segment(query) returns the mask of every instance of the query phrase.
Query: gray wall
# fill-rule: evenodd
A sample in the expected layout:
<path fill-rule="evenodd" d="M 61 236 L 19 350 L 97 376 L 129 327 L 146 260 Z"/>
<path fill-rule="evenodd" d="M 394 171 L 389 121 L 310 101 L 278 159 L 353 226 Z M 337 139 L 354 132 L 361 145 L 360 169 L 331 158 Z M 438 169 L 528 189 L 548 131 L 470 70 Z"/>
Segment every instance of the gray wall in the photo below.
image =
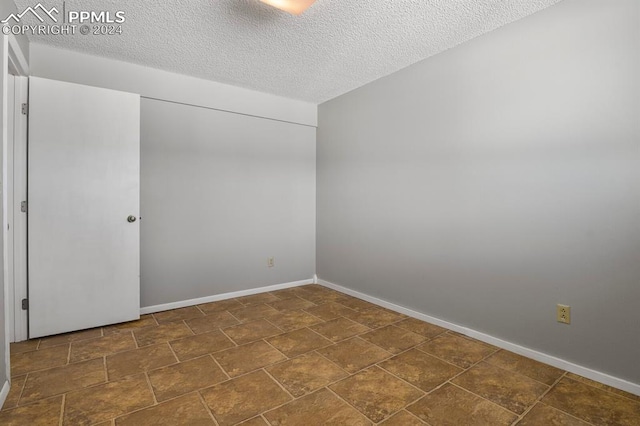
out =
<path fill-rule="evenodd" d="M 557 5 L 321 105 L 319 109 L 317 199 L 317 269 L 320 278 L 640 384 L 640 284 L 640 1 L 566 0 Z M 568 326 L 555 322 L 556 303 L 572 305 L 573 323 Z"/>
<path fill-rule="evenodd" d="M 289 123 L 161 101 L 142 99 L 141 112 L 141 306 L 148 306 L 311 278 L 315 272 L 315 128 Z M 267 268 L 267 257 L 275 257 L 275 268 Z"/>
<path fill-rule="evenodd" d="M 315 271 L 315 128 L 293 123 L 316 124 L 316 105 L 114 60 L 32 43 L 30 50 L 30 67 L 34 76 L 142 94 L 141 108 L 141 306 L 145 307 L 311 278 Z M 267 257 L 275 257 L 275 268 L 267 268 Z M 240 114 L 218 111 L 201 107 L 232 111 Z M 176 103 L 150 100 L 163 99 Z"/>
<path fill-rule="evenodd" d="M 31 72 L 34 76 L 140 94 L 143 97 L 173 101 L 185 104 L 195 105 L 313 126 L 317 126 L 317 105 L 310 103 L 212 81 L 112 59 L 36 43 L 31 43 L 29 52 Z"/>

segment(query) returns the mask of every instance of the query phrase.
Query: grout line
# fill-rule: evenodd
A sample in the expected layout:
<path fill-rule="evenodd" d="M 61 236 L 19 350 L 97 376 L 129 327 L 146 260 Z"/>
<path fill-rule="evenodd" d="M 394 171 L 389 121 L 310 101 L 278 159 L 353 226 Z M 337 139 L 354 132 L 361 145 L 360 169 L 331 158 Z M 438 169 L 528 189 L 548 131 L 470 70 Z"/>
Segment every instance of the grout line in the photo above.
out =
<path fill-rule="evenodd" d="M 83 386 L 76 387 L 60 393 L 54 393 L 43 397 L 39 397 L 25 404 L 21 405 L 19 403 L 22 398 L 26 385 L 26 381 L 21 390 L 20 398 L 17 405 L 12 408 L 27 407 L 48 399 L 52 399 L 70 393 L 82 390 L 96 387 L 107 384 L 109 382 L 105 380 L 101 382 L 91 384 Z M 94 361 L 99 358 L 95 358 L 88 361 Z M 39 370 L 42 372 L 47 370 Z M 56 368 L 61 368 L 59 367 L 53 367 Z M 106 378 L 106 372 L 105 375 Z"/>
<path fill-rule="evenodd" d="M 65 411 L 66 409 L 66 394 L 62 394 L 61 408 L 59 420 L 59 426 L 62 426 L 63 424 Z"/>
<path fill-rule="evenodd" d="M 241 346 L 237 343 L 221 328 L 219 328 L 220 332 L 235 345 L 233 348 L 224 349 L 226 350 Z M 233 327 L 235 326 L 229 326 L 231 327 L 227 327 L 226 329 Z M 240 324 L 238 325 L 242 325 L 244 324 Z"/>
<path fill-rule="evenodd" d="M 404 408 L 405 407 L 414 403 L 421 399 L 429 393 L 433 391 L 432 390 L 428 391 L 424 390 L 413 384 L 407 380 L 388 370 L 378 364 L 374 364 L 375 367 L 377 367 L 386 373 L 387 373 L 397 379 L 402 381 L 420 391 L 422 394 L 420 397 L 410 403 L 405 404 Z"/>
<path fill-rule="evenodd" d="M 415 389 L 421 393 L 420 397 L 416 398 L 416 399 L 409 403 L 405 404 L 405 407 L 414 403 L 426 395 L 427 391 L 426 391 L 411 383 L 406 380 L 387 370 L 377 364 L 375 364 L 371 367 L 376 367 L 384 372 L 401 381 L 407 384 Z"/>
<path fill-rule="evenodd" d="M 222 335 L 224 337 L 231 342 L 234 346 L 229 348 L 218 351 L 215 352 L 220 352 L 224 350 L 231 349 L 239 346 L 241 345 L 237 344 L 227 333 L 226 334 L 222 328 L 218 328 L 217 331 L 219 331 Z"/>
<path fill-rule="evenodd" d="M 151 392 L 154 403 L 152 406 L 158 405 L 158 401 L 154 390 L 147 372 L 144 372 L 144 374 L 148 387 Z M 143 408 L 147 408 L 149 407 L 145 407 Z"/>
<path fill-rule="evenodd" d="M 542 398 L 548 394 L 556 384 L 560 382 L 565 376 L 567 372 L 564 372 L 553 384 L 549 386 L 547 390 L 540 395 L 531 405 L 520 414 L 519 415 L 518 419 L 511 424 L 514 425 L 524 418 L 525 415 L 528 414 L 535 405 L 542 400 Z"/>
<path fill-rule="evenodd" d="M 357 412 L 359 413 L 365 418 L 372 423 L 376 423 L 372 420 L 356 407 L 334 391 L 330 388 L 327 385 L 325 388 L 340 400 L 344 402 L 346 404 L 351 407 Z"/>
<path fill-rule="evenodd" d="M 347 376 L 343 378 L 337 380 L 326 385 L 325 387 L 327 387 L 331 385 L 347 378 L 351 376 L 352 374 L 347 371 L 342 367 L 335 362 L 325 356 L 319 352 L 318 353 L 319 348 L 318 350 L 311 351 L 306 354 L 305 355 L 313 353 L 317 354 L 317 355 L 331 363 L 347 374 Z M 325 348 L 320 348 L 320 349 L 324 349 Z"/>
<path fill-rule="evenodd" d="M 135 348 L 137 349 L 141 348 L 140 347 L 137 341 L 133 332 L 134 331 L 131 331 L 129 332 L 134 342 Z"/>
<path fill-rule="evenodd" d="M 44 372 L 44 371 L 53 369 L 67 366 L 68 364 L 60 364 L 62 365 L 58 365 L 51 367 L 49 367 L 37 370 L 33 370 L 25 372 L 16 376 L 12 376 L 11 378 L 12 380 L 16 378 L 14 377 L 19 377 L 25 375 L 36 373 Z"/>
<path fill-rule="evenodd" d="M 222 328 L 219 328 L 216 330 L 210 332 L 218 332 L 231 343 L 235 346 L 228 348 L 226 348 L 229 349 L 239 346 L 238 344 L 225 333 L 224 333 Z M 227 350 L 225 349 L 224 349 L 217 351 L 211 353 L 221 352 L 223 350 Z M 201 333 L 200 335 L 207 334 L 205 333 Z"/>
<path fill-rule="evenodd" d="M 264 412 L 262 413 L 258 416 L 255 417 L 259 417 L 268 425 L 272 425 L 271 422 L 268 421 L 264 415 Z"/>
<path fill-rule="evenodd" d="M 440 337 L 447 332 L 445 331 L 435 334 L 430 334 L 428 335 L 422 334 L 396 324 L 397 327 L 403 329 L 401 330 L 411 331 L 414 333 L 419 335 L 425 338 L 426 340 L 422 343 L 420 345 L 430 342 Z"/>
<path fill-rule="evenodd" d="M 289 358 L 284 358 L 286 359 L 261 367 L 258 367 L 252 370 L 232 377 L 229 374 L 230 380 L 234 380 L 250 374 L 262 369 L 278 365 L 289 360 Z M 224 373 L 228 375 L 228 374 L 224 368 L 219 364 L 222 369 Z M 219 351 L 215 353 L 215 354 L 219 354 L 226 351 L 226 350 L 223 350 L 224 351 Z M 203 388 L 206 389 L 216 385 L 214 385 L 210 386 L 206 387 L 208 388 Z M 254 341 L 256 342 L 252 342 L 250 343 L 255 343 L 259 341 Z M 212 358 L 214 354 L 210 354 L 208 354 L 212 356 Z M 228 350 L 232 349 L 234 348 L 229 348 Z M 217 360 L 213 359 L 217 362 Z"/>
<path fill-rule="evenodd" d="M 470 365 L 470 366 L 466 368 L 458 366 L 458 368 L 462 368 L 464 370 L 449 379 L 448 382 L 450 382 L 468 371 L 477 366 L 491 356 L 497 352 L 498 351 L 493 351 L 478 361 Z M 425 351 L 422 351 L 439 359 L 437 356 L 430 354 Z M 448 361 L 442 360 L 446 362 Z"/>
<path fill-rule="evenodd" d="M 105 377 L 105 382 L 109 382 L 108 371 L 106 359 L 106 355 L 104 356 L 103 357 L 103 365 Z"/>
<path fill-rule="evenodd" d="M 20 391 L 15 407 L 17 407 L 20 405 L 20 401 L 23 395 L 24 391 L 24 390 L 26 387 L 27 382 L 30 373 L 27 373 L 25 377 L 25 379 L 20 390 Z"/>
<path fill-rule="evenodd" d="M 262 340 L 274 349 L 280 353 L 285 357 L 285 360 L 282 361 L 285 361 L 291 359 L 291 358 L 277 348 L 269 342 L 265 339 L 267 338 L 263 338 Z M 272 337 L 274 336 L 269 336 Z"/>
<path fill-rule="evenodd" d="M 403 348 L 394 348 L 399 350 L 399 352 L 394 352 L 388 348 L 384 347 L 380 344 L 370 340 L 365 339 L 364 336 L 371 334 L 382 329 L 378 329 L 369 332 L 365 332 L 358 335 L 361 339 L 378 347 L 382 349 L 395 355 L 399 355 L 408 351 L 412 349 L 416 348 L 426 342 L 428 340 L 423 340 L 416 344 L 410 346 L 410 347 L 402 349 Z M 419 335 L 417 336 L 424 337 Z M 385 328 L 390 326 L 386 326 Z"/>
<path fill-rule="evenodd" d="M 437 355 L 426 351 L 416 346 L 415 348 L 420 351 L 428 355 L 433 357 L 446 363 L 454 366 L 463 370 L 463 371 L 449 379 L 450 380 L 455 378 L 474 367 L 493 355 L 498 352 L 499 349 L 492 352 L 482 358 L 478 361 L 471 363 L 469 367 L 464 367 L 456 364 Z M 549 385 L 544 384 L 547 386 Z M 417 346 L 423 346 L 422 345 Z M 489 364 L 492 365 L 494 364 Z"/>
<path fill-rule="evenodd" d="M 311 353 L 313 351 L 309 351 L 309 352 L 291 357 L 266 366 L 262 368 L 269 368 L 279 366 L 290 361 L 292 361 L 302 357 Z"/>
<path fill-rule="evenodd" d="M 174 396 L 163 401 L 155 403 L 151 405 L 146 406 L 121 414 L 116 417 L 111 420 L 115 425 L 115 420 L 123 417 L 143 411 L 181 398 L 188 396 L 192 394 L 199 394 L 199 390 L 195 390 L 187 393 L 178 395 L 179 396 Z M 149 384 L 149 381 L 146 382 Z M 154 396 L 155 401 L 155 395 Z M 102 423 L 97 423 L 100 424 Z M 153 394 L 153 390 L 152 393 Z"/>
<path fill-rule="evenodd" d="M 510 370 L 499 365 L 497 365 L 489 361 L 489 358 L 501 351 L 507 351 L 503 349 L 500 349 L 491 356 L 483 360 L 489 365 L 496 368 L 524 377 L 546 386 L 549 387 L 554 386 L 541 381 L 527 375 L 518 371 Z M 559 378 L 564 377 L 567 372 L 561 369 L 562 373 Z M 541 364 L 548 365 L 543 363 Z"/>
<path fill-rule="evenodd" d="M 281 330 L 282 333 L 281 334 L 287 333 L 288 332 L 276 324 L 272 321 L 265 317 L 263 317 L 264 320 L 280 330 Z"/>
<path fill-rule="evenodd" d="M 237 321 L 238 321 L 238 324 L 235 325 L 243 324 L 242 323 L 242 322 L 239 318 L 234 315 L 233 314 L 231 311 L 227 310 L 223 311 L 226 312 L 230 315 Z"/>
<path fill-rule="evenodd" d="M 276 294 L 279 291 L 277 290 L 273 291 L 270 291 L 266 293 L 268 294 L 277 298 L 278 298 L 278 301 L 285 300 L 292 298 L 293 297 L 284 298 L 284 299 Z M 294 296 L 295 298 L 295 295 Z"/>
<path fill-rule="evenodd" d="M 450 381 L 448 381 L 438 387 L 438 389 L 442 387 L 446 384 L 448 384 L 470 394 L 471 394 L 482 400 L 486 401 L 499 408 L 506 411 L 511 414 L 515 415 L 517 421 L 521 415 L 507 408 L 502 406 L 497 403 L 470 390 Z"/>
<path fill-rule="evenodd" d="M 535 405 L 543 405 L 552 409 L 556 410 L 584 423 L 591 426 L 597 426 L 592 423 L 578 417 L 572 414 L 561 409 L 548 404 L 541 401 L 540 401 Z"/>
<path fill-rule="evenodd" d="M 384 423 L 385 421 L 402 412 L 406 412 L 411 418 L 413 418 L 421 424 L 428 425 L 426 426 L 431 426 L 431 424 L 423 420 L 419 417 L 413 413 L 407 410 L 408 405 L 406 405 L 403 409 L 399 410 L 393 414 L 393 415 L 386 419 L 376 424 L 380 425 Z"/>
<path fill-rule="evenodd" d="M 267 411 L 263 411 L 257 415 L 254 416 L 240 421 L 240 423 L 237 423 L 236 426 L 242 424 L 242 423 L 257 417 L 261 417 L 266 421 L 266 418 L 263 418 L 263 416 L 263 415 L 267 413 L 278 409 L 296 401 L 301 398 L 294 398 L 294 399 L 286 401 L 285 403 L 267 409 Z M 267 425 L 271 425 L 271 423 L 267 421 Z M 282 386 L 278 383 L 278 385 Z M 287 394 L 289 394 L 288 391 Z M 254 370 L 257 371 L 259 370 Z M 303 395 L 306 396 L 308 395 Z"/>
<path fill-rule="evenodd" d="M 335 344 L 332 340 L 324 336 L 311 328 L 313 325 L 306 327 L 305 328 L 323 339 L 324 339 L 331 343 L 330 344 L 323 347 L 327 347 L 332 345 Z M 323 348 L 318 348 L 321 349 Z"/>
<path fill-rule="evenodd" d="M 639 403 L 640 401 L 640 395 L 635 395 L 620 389 L 615 388 L 613 387 L 579 375 L 575 373 L 566 372 L 566 379 L 582 384 L 601 391 L 604 391 L 612 395 L 617 397 L 621 397 L 634 402 Z M 570 377 L 569 378 L 569 374 L 582 378 L 600 385 L 604 386 L 604 388 L 596 386 L 594 384 Z M 611 390 L 612 389 L 622 393 L 618 393 Z"/>
<path fill-rule="evenodd" d="M 194 334 L 192 335 L 198 335 L 197 332 L 196 334 L 194 330 L 186 321 L 185 319 L 185 324 L 189 330 Z M 216 330 L 212 330 L 210 331 L 214 331 Z M 199 334 L 203 334 L 205 333 L 201 333 Z M 206 317 L 206 314 L 205 315 Z"/>
<path fill-rule="evenodd" d="M 359 335 L 355 335 L 333 344 L 322 348 L 319 348 L 313 351 L 314 352 L 336 365 L 346 372 L 351 376 L 376 364 L 380 362 L 383 362 L 396 355 L 391 354 L 391 356 L 383 358 L 382 360 L 375 362 L 357 370 L 352 373 L 348 371 L 343 367 L 338 364 L 327 356 L 318 351 L 323 350 L 347 341 L 348 340 L 352 340 L 359 337 Z M 365 341 L 362 338 L 361 340 Z M 388 351 L 384 351 L 388 353 Z"/>
<path fill-rule="evenodd" d="M 308 312 L 303 309 L 300 309 L 299 311 L 305 314 L 310 315 L 315 318 L 316 318 L 320 321 L 319 323 L 311 324 L 309 325 L 314 325 L 325 322 L 325 320 L 318 316 Z"/>
<path fill-rule="evenodd" d="M 465 368 L 459 366 L 451 363 L 425 351 L 418 349 L 422 352 L 437 359 L 447 363 L 456 367 L 462 369 L 462 371 L 455 375 L 451 377 L 446 381 L 437 386 L 431 390 L 427 392 L 427 395 L 431 394 L 445 386 L 447 384 L 451 385 L 463 390 L 476 396 L 510 412 L 516 415 L 518 414 L 515 413 L 486 398 L 479 395 L 467 389 L 452 382 L 455 379 L 468 371 L 496 353 L 499 349 L 492 352 L 487 355 L 478 361 Z"/>
<path fill-rule="evenodd" d="M 420 400 L 426 396 L 424 391 L 420 390 L 423 394 L 419 397 L 405 404 L 399 409 L 390 413 L 389 415 L 382 420 L 375 424 L 379 424 L 389 419 L 395 415 L 406 409 L 407 407 L 416 403 Z M 418 420 L 422 421 L 421 419 Z"/>
<path fill-rule="evenodd" d="M 175 351 L 171 345 L 169 341 L 165 342 L 164 342 L 169 348 L 174 357 L 176 361 L 176 363 L 169 365 L 174 365 L 181 362 L 179 358 L 175 352 Z M 160 368 L 162 368 L 161 366 Z"/>
<path fill-rule="evenodd" d="M 227 378 L 227 382 L 229 380 L 231 380 L 231 378 L 224 368 L 222 366 L 215 358 L 212 353 L 208 355 L 213 359 L 214 362 L 220 369 Z"/>
<path fill-rule="evenodd" d="M 297 398 L 287 389 L 273 376 L 267 371 L 265 367 L 261 368 L 261 370 L 271 378 L 279 387 L 285 391 L 287 395 L 291 397 L 291 401 L 288 401 L 287 403 L 295 400 L 299 398 Z"/>
<path fill-rule="evenodd" d="M 139 371 L 134 373 L 119 377 L 115 380 L 120 380 L 131 377 L 146 373 L 146 374 L 154 372 L 163 369 L 176 366 L 177 365 L 182 363 L 180 361 L 172 363 L 145 371 Z M 194 358 L 192 359 L 196 359 L 198 358 Z M 192 360 L 187 360 L 190 361 Z"/>
<path fill-rule="evenodd" d="M 186 320 L 180 320 L 175 322 L 181 322 L 187 329 L 187 330 L 191 332 L 193 334 L 190 336 L 194 336 L 195 334 L 191 329 L 186 322 Z M 194 319 L 193 317 L 192 319 Z"/>
<path fill-rule="evenodd" d="M 141 371 L 137 373 L 126 376 L 120 377 L 110 382 L 102 382 L 96 383 L 82 387 L 73 389 L 65 393 L 53 395 L 48 396 L 34 401 L 24 405 L 23 407 L 27 407 L 48 399 L 52 399 L 58 397 L 62 395 L 65 396 L 70 393 L 74 393 L 80 391 L 91 389 L 106 385 L 110 383 L 114 383 L 135 376 L 143 374 Z M 95 358 L 91 360 L 98 359 Z"/>
<path fill-rule="evenodd" d="M 196 393 L 200 399 L 201 402 L 204 406 L 209 415 L 213 420 L 216 426 L 219 426 L 219 422 L 216 419 L 206 401 L 202 395 L 201 390 L 197 390 Z"/>

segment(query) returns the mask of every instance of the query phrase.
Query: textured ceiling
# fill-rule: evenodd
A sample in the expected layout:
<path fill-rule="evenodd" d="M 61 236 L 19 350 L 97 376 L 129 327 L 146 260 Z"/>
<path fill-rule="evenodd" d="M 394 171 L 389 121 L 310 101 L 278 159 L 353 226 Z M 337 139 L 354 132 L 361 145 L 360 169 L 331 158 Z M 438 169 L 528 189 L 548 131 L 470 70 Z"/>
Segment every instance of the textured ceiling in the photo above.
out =
<path fill-rule="evenodd" d="M 86 10 L 125 11 L 126 17 L 122 35 L 29 36 L 32 41 L 126 61 L 316 103 L 325 101 L 447 49 L 554 4 L 559 0 L 319 0 L 301 16 L 292 16 L 254 0 L 148 0 L 142 1 L 106 0 L 102 1 L 66 0 L 66 10 Z M 37 2 L 33 0 L 14 0 L 20 11 Z M 41 1 L 47 7 L 55 6 L 62 10 L 62 1 Z M 25 17 L 29 23 L 39 23 L 33 18 Z"/>

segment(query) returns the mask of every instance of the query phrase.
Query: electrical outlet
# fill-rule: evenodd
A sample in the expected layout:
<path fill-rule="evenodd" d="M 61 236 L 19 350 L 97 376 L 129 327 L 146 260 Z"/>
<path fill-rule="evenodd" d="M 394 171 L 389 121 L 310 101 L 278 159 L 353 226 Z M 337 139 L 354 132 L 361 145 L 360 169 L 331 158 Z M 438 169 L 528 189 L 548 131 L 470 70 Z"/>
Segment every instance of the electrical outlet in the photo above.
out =
<path fill-rule="evenodd" d="M 571 322 L 571 307 L 567 305 L 558 304 L 557 307 L 557 321 L 561 323 L 570 324 Z"/>
<path fill-rule="evenodd" d="M 267 260 L 267 265 L 270 269 L 271 268 L 275 266 L 275 261 L 274 257 L 269 257 Z"/>

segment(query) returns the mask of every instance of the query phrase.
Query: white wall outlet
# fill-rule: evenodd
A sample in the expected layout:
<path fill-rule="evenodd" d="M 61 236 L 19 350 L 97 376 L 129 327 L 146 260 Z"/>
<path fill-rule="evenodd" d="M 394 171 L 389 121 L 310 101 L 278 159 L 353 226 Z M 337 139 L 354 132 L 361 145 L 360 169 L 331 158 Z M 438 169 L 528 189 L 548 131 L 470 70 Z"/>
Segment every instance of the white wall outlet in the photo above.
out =
<path fill-rule="evenodd" d="M 567 305 L 558 304 L 557 307 L 557 321 L 561 323 L 568 324 L 572 323 L 571 322 L 571 307 Z"/>
<path fill-rule="evenodd" d="M 270 269 L 271 268 L 275 266 L 275 261 L 274 257 L 269 257 L 267 260 L 267 265 Z"/>

